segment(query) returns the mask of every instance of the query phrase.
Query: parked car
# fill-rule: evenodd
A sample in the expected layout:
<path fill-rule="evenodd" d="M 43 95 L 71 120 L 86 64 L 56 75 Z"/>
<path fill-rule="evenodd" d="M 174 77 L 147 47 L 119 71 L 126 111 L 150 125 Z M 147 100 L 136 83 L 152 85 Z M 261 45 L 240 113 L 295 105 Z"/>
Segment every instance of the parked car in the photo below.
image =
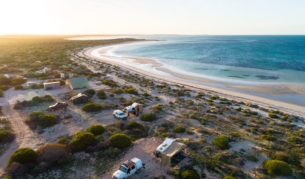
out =
<path fill-rule="evenodd" d="M 66 109 L 68 106 L 68 104 L 64 102 L 57 102 L 57 103 L 48 107 L 48 109 L 54 111 L 55 110 L 62 109 Z"/>
<path fill-rule="evenodd" d="M 140 159 L 136 158 L 132 158 L 131 160 L 125 162 L 120 166 L 119 170 L 118 170 L 113 174 L 112 178 L 115 179 L 125 179 L 132 175 L 141 169 L 145 167 L 145 166 Z"/>
<path fill-rule="evenodd" d="M 119 110 L 115 110 L 114 112 L 113 110 L 113 114 L 114 118 L 125 120 L 127 119 L 127 117 L 123 111 Z"/>

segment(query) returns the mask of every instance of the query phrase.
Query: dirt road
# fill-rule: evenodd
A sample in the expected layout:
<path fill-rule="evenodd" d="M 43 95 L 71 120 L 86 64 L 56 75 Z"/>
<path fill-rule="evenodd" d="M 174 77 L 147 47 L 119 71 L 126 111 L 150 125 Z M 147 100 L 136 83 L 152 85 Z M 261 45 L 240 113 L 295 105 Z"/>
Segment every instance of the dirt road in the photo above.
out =
<path fill-rule="evenodd" d="M 3 113 L 11 123 L 12 128 L 15 134 L 15 140 L 11 143 L 9 148 L 0 156 L 0 176 L 2 175 L 9 159 L 13 152 L 19 148 L 25 147 L 36 148 L 44 143 L 44 141 L 25 124 L 24 121 L 25 117 L 21 114 L 14 110 L 9 104 L 10 103 L 5 103 L 7 104 L 3 106 Z"/>

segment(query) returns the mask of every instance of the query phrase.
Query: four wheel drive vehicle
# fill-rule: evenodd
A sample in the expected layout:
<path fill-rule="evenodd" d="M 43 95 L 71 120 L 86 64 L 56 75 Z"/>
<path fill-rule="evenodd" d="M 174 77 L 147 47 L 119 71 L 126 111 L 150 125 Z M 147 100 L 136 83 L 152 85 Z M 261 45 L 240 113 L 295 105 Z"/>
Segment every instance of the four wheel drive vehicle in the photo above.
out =
<path fill-rule="evenodd" d="M 48 107 L 49 110 L 52 110 L 65 109 L 68 107 L 68 104 L 64 102 L 57 102 L 57 103 Z"/>
<path fill-rule="evenodd" d="M 125 162 L 120 166 L 119 170 L 118 170 L 113 174 L 112 178 L 117 179 L 125 179 L 132 175 L 141 169 L 145 166 L 140 159 L 136 158 L 132 158 L 131 160 Z"/>
<path fill-rule="evenodd" d="M 119 110 L 115 110 L 114 112 L 113 110 L 113 116 L 118 119 L 126 120 L 127 118 L 127 117 L 123 111 Z"/>

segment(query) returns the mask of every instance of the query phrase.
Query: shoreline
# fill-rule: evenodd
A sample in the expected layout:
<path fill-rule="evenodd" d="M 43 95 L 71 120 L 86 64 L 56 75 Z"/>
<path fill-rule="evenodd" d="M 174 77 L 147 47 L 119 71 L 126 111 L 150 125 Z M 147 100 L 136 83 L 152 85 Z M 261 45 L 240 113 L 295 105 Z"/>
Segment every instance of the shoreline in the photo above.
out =
<path fill-rule="evenodd" d="M 241 101 L 253 103 L 266 108 L 271 108 L 277 110 L 283 111 L 287 113 L 305 117 L 305 107 L 300 105 L 293 104 L 285 102 L 267 98 L 245 93 L 231 90 L 229 89 L 224 89 L 219 87 L 215 87 L 181 80 L 168 76 L 164 76 L 155 74 L 126 64 L 112 59 L 111 58 L 108 53 L 109 49 L 114 48 L 112 47 L 117 45 L 98 46 L 87 48 L 78 53 L 79 55 L 90 59 L 99 61 L 113 65 L 118 66 L 122 68 L 142 75 L 149 79 L 161 82 L 165 82 L 172 85 L 179 85 L 187 87 L 196 90 L 201 90 L 214 93 L 222 97 Z M 185 75 L 178 74 L 168 70 L 161 67 L 159 63 L 154 60 L 150 59 L 133 57 L 126 57 L 129 59 L 134 60 L 138 63 L 145 65 L 155 65 L 155 67 L 159 68 L 158 70 L 168 73 L 174 77 L 180 75 L 184 77 L 185 80 Z M 207 79 L 199 79 L 205 82 L 215 82 Z M 96 49 L 99 53 L 99 56 L 92 54 L 94 51 L 96 54 Z M 283 94 L 286 88 L 284 85 L 284 89 L 280 90 Z M 261 86 L 257 86 L 257 90 L 261 90 Z M 268 91 L 269 94 L 273 94 L 274 91 Z M 123 43 L 126 44 L 132 44 L 136 42 Z M 244 87 L 252 88 L 252 86 L 246 86 Z M 188 80 L 194 80 L 194 78 L 190 79 Z M 118 45 L 124 45 L 122 43 Z M 304 89 L 299 89 L 302 91 Z"/>

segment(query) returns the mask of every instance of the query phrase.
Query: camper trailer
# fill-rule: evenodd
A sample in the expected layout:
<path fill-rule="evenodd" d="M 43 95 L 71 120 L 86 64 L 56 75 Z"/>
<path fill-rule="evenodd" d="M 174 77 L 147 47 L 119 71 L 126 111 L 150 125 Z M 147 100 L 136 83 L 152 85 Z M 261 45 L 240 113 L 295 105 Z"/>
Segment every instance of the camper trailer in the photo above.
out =
<path fill-rule="evenodd" d="M 143 111 L 143 107 L 142 104 L 137 103 L 133 103 L 133 104 L 124 108 L 123 111 L 126 113 L 131 113 L 137 116 Z"/>

